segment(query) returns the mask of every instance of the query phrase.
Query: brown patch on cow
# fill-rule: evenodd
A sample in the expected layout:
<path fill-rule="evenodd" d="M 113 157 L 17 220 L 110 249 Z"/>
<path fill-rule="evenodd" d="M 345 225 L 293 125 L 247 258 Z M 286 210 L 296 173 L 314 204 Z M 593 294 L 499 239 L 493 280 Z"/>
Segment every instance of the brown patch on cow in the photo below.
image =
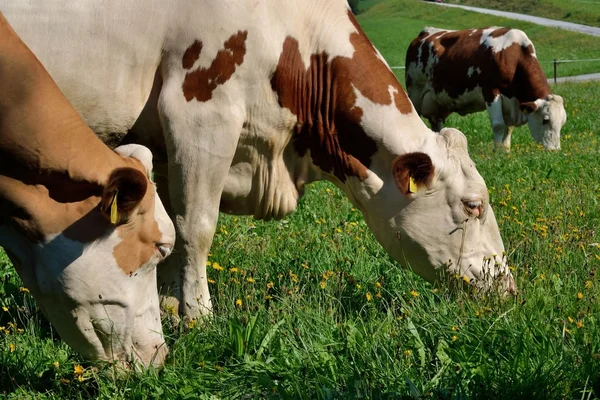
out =
<path fill-rule="evenodd" d="M 199 68 L 191 72 L 187 73 L 182 85 L 183 94 L 188 102 L 195 98 L 197 101 L 204 102 L 210 100 L 215 89 L 229 80 L 238 66 L 242 64 L 246 53 L 246 47 L 247 31 L 239 31 L 224 42 L 223 49 L 219 50 L 215 58 L 208 68 Z M 199 56 L 202 48 L 201 42 L 196 41 L 185 51 L 182 61 L 183 67 L 187 69 L 191 68 Z"/>
<path fill-rule="evenodd" d="M 512 29 L 510 28 L 500 28 L 496 29 L 490 33 L 490 37 L 495 38 L 501 37 L 502 36 L 509 32 Z"/>
<path fill-rule="evenodd" d="M 423 39 L 422 34 L 412 41 L 407 52 L 406 66 L 419 61 L 436 94 L 444 91 L 452 98 L 456 98 L 480 86 L 486 103 L 490 104 L 499 93 L 511 98 L 515 97 L 522 103 L 546 97 L 550 92 L 549 86 L 539 63 L 534 56 L 534 49 L 531 44 L 514 43 L 505 49 L 494 54 L 491 47 L 480 44 L 484 29 L 470 29 L 451 32 L 447 31 L 438 32 Z M 471 109 L 469 105 L 463 105 L 461 109 L 439 110 L 440 115 L 446 115 L 455 111 L 463 114 L 480 110 L 479 108 Z M 489 34 L 493 39 L 509 33 L 510 28 L 498 28 Z M 433 56 L 438 60 L 434 63 L 430 61 Z M 421 48 L 421 60 L 417 55 Z M 472 73 L 469 77 L 469 68 L 472 68 Z M 426 68 L 428 64 L 432 65 L 431 69 Z"/>
<path fill-rule="evenodd" d="M 157 245 L 160 241 L 162 237 L 158 224 L 153 217 L 153 213 L 147 213 L 150 215 L 139 215 L 133 226 L 123 224 L 116 229 L 119 235 L 123 240 L 113 249 L 113 255 L 119 267 L 125 274 L 130 275 L 149 262 L 154 255 L 155 257 L 157 250 Z M 145 199 L 146 207 L 152 207 L 154 210 L 154 194 L 152 189 Z M 147 197 L 152 195 L 152 198 Z"/>
<path fill-rule="evenodd" d="M 196 61 L 197 61 L 200 55 L 203 45 L 201 41 L 196 40 L 185 52 L 182 59 L 182 67 L 185 69 L 191 69 Z"/>
<path fill-rule="evenodd" d="M 429 186 L 435 174 L 435 168 L 430 157 L 427 154 L 419 152 L 413 152 L 397 157 L 393 164 L 392 169 L 396 184 L 403 194 L 407 195 L 410 193 L 409 186 L 410 178 L 412 177 L 417 186 Z"/>
<path fill-rule="evenodd" d="M 357 98 L 353 88 L 358 89 L 362 95 L 377 104 L 390 105 L 394 102 L 396 108 L 403 114 L 412 113 L 412 106 L 403 89 L 393 74 L 378 57 L 375 49 L 363 33 L 356 21 L 350 12 L 349 17 L 358 31 L 351 34 L 350 40 L 355 50 L 352 58 L 340 57 L 331 57 L 325 52 L 311 55 L 308 67 L 304 63 L 300 54 L 298 40 L 292 37 L 286 37 L 277 67 L 271 79 L 271 86 L 278 96 L 279 104 L 293 113 L 298 118 L 293 139 L 294 146 L 298 154 L 302 156 L 309 150 L 313 163 L 325 172 L 330 172 L 343 182 L 350 176 L 355 176 L 362 180 L 366 179 L 371 160 L 377 149 L 377 144 L 366 134 L 361 125 L 363 110 L 355 105 Z M 390 94 L 390 86 L 394 92 Z"/>

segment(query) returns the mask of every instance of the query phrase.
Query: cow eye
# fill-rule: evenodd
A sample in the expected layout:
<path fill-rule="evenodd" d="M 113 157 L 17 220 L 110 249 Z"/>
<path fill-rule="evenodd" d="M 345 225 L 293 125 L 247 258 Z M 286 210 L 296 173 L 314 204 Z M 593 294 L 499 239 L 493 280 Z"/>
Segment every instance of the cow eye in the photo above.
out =
<path fill-rule="evenodd" d="M 483 211 L 483 204 L 482 200 L 467 200 L 463 201 L 464 206 L 468 214 L 476 217 L 480 217 L 482 215 Z"/>

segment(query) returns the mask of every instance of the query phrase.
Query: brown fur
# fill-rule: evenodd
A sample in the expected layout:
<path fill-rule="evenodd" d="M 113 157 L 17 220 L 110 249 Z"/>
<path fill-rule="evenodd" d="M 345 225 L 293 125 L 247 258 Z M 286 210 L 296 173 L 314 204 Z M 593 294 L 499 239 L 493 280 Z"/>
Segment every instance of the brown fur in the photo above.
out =
<path fill-rule="evenodd" d="M 398 157 L 396 159 L 393 163 L 392 169 L 395 179 L 396 184 L 404 195 L 410 195 L 409 186 L 410 177 L 412 177 L 417 187 L 429 186 L 435 174 L 435 168 L 430 157 L 427 154 L 419 152 L 415 152 L 413 153 L 408 153 Z"/>
<path fill-rule="evenodd" d="M 246 47 L 247 31 L 239 31 L 228 39 L 224 44 L 223 49 L 219 51 L 209 68 L 199 68 L 186 74 L 182 87 L 185 98 L 188 102 L 195 98 L 197 101 L 204 102 L 210 100 L 215 89 L 229 80 L 235 71 L 237 66 L 242 65 L 246 51 Z M 184 68 L 188 69 L 192 67 L 195 61 L 199 58 L 202 47 L 201 42 L 195 41 L 185 52 L 182 60 L 182 64 Z"/>
<path fill-rule="evenodd" d="M 292 37 L 286 37 L 276 70 L 271 80 L 271 86 L 278 96 L 280 105 L 290 110 L 297 118 L 296 132 L 293 139 L 296 151 L 302 156 L 309 150 L 314 164 L 324 171 L 333 173 L 337 178 L 344 182 L 348 176 L 356 176 L 363 180 L 367 177 L 367 170 L 377 149 L 376 143 L 366 134 L 360 125 L 363 113 L 362 109 L 355 106 L 356 99 L 352 84 L 367 98 L 377 104 L 390 105 L 393 101 L 400 112 L 406 114 L 412 112 L 412 106 L 403 89 L 393 74 L 377 56 L 375 49 L 363 33 L 350 12 L 349 17 L 358 32 L 351 34 L 350 40 L 355 50 L 352 58 L 338 57 L 332 58 L 325 52 L 311 55 L 310 64 L 306 69 L 301 57 L 298 40 Z M 396 91 L 392 99 L 388 90 L 391 85 Z"/>

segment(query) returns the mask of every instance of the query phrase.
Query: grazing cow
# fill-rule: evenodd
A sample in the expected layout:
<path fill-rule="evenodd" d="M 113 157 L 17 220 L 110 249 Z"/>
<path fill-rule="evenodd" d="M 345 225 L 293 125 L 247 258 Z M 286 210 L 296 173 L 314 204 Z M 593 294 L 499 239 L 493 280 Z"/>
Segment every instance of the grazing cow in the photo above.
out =
<path fill-rule="evenodd" d="M 171 252 L 175 239 L 175 228 L 164 208 L 149 177 L 152 171 L 152 155 L 147 148 L 137 145 L 120 146 L 116 153 L 104 145 L 83 122 L 36 58 L 0 15 L 0 243 L 7 252 L 23 282 L 30 290 L 42 311 L 69 345 L 88 358 L 160 365 L 167 352 L 162 332 L 155 266 Z"/>
<path fill-rule="evenodd" d="M 281 218 L 294 211 L 306 184 L 323 178 L 334 182 L 363 214 L 375 237 L 394 258 L 431 282 L 438 279 L 441 271 L 467 275 L 474 284 L 487 286 L 494 277 L 503 276 L 502 285 L 512 288 L 512 279 L 502 259 L 504 248 L 483 180 L 468 155 L 465 136 L 451 128 L 436 135 L 421 120 L 391 70 L 361 30 L 344 0 L 188 1 L 172 7 L 163 2 L 132 0 L 87 2 L 85 7 L 67 0 L 32 0 L 25 5 L 0 0 L 0 5 L 25 42 L 31 46 L 79 112 L 103 140 L 115 143 L 130 130 L 128 139 L 150 145 L 156 157 L 168 162 L 168 195 L 178 230 L 176 253 L 158 271 L 164 306 L 177 304 L 184 317 L 195 318 L 212 310 L 205 267 L 219 212 L 250 214 L 259 219 Z M 496 254 L 498 264 L 483 260 Z"/>
<path fill-rule="evenodd" d="M 494 135 L 495 149 L 503 148 L 509 152 L 513 127 L 528 124 L 533 138 L 548 150 L 560 150 L 560 131 L 566 120 L 563 97 L 551 94 L 547 80 L 536 57 L 534 46 L 524 32 L 515 29 L 492 27 L 490 28 L 453 31 L 426 27 L 411 43 L 407 51 L 405 76 L 408 94 L 418 113 L 429 120 L 433 130 L 440 131 L 448 115 L 454 112 L 464 115 L 487 109 Z"/>

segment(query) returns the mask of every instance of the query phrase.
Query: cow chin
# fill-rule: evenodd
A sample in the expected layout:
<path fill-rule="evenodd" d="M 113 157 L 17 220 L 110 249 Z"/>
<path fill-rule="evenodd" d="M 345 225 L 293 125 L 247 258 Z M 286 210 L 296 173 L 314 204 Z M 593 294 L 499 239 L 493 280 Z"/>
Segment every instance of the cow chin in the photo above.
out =
<path fill-rule="evenodd" d="M 440 214 L 436 216 L 430 211 L 435 208 L 430 203 L 421 209 L 430 210 L 426 213 L 419 213 L 415 204 L 406 207 L 397 217 L 392 219 L 391 224 L 394 233 L 388 232 L 388 236 L 394 236 L 394 240 L 379 240 L 388 252 L 400 263 L 431 283 L 443 283 L 451 288 L 462 287 L 466 284 L 487 291 L 493 288 L 503 292 L 515 292 L 514 282 L 508 268 L 504 248 L 497 224 L 490 206 L 486 211 L 487 217 L 483 220 L 473 218 L 461 223 L 448 225 L 448 220 L 442 216 L 451 213 L 450 207 L 438 207 Z"/>

